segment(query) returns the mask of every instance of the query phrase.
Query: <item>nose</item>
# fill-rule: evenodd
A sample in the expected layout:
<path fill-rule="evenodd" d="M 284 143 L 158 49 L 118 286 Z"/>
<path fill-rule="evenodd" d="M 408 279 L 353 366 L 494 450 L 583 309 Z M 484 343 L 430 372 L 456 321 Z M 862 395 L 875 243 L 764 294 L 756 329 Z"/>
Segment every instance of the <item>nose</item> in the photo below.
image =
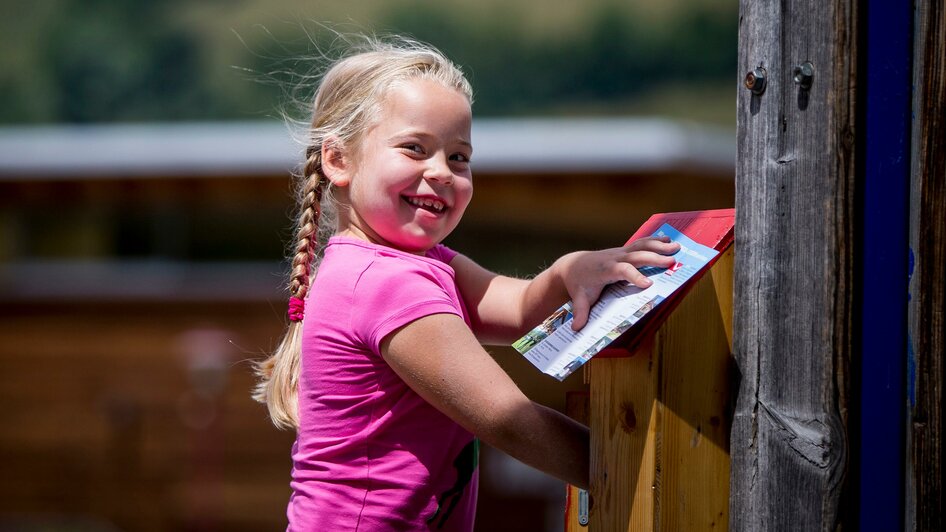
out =
<path fill-rule="evenodd" d="M 423 176 L 426 180 L 445 185 L 449 185 L 453 183 L 454 175 L 447 158 L 445 155 L 436 154 L 428 159 L 428 163 Z"/>

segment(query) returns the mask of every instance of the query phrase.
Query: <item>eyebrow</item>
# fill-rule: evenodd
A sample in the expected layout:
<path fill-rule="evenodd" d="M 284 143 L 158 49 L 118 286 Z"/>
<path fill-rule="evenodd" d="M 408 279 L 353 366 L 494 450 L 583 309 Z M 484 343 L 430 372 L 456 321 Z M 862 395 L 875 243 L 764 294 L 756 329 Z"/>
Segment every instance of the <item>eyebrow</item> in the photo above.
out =
<path fill-rule="evenodd" d="M 389 137 L 389 141 L 395 141 L 407 137 L 412 137 L 430 138 L 435 137 L 435 135 L 413 130 L 407 130 L 405 131 L 397 132 Z M 472 150 L 473 146 L 471 142 L 461 138 L 453 141 Z"/>

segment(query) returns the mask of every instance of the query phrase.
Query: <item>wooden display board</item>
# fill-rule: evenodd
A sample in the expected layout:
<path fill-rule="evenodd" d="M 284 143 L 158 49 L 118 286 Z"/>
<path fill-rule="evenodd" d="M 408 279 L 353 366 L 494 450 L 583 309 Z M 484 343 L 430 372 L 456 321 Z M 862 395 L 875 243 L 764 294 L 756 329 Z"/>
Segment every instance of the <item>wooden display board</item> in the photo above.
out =
<path fill-rule="evenodd" d="M 568 412 L 591 428 L 591 486 L 586 509 L 580 507 L 581 492 L 569 486 L 566 531 L 657 530 L 725 530 L 729 521 L 729 432 L 731 425 L 732 312 L 733 210 L 654 215 L 631 239 L 649 234 L 665 221 L 699 242 L 720 250 L 720 256 L 705 275 L 692 281 L 688 288 L 666 302 L 666 307 L 647 322 L 629 331 L 629 337 L 616 341 L 621 346 L 603 351 L 586 365 L 585 377 L 590 384 L 590 395 L 569 397 Z"/>

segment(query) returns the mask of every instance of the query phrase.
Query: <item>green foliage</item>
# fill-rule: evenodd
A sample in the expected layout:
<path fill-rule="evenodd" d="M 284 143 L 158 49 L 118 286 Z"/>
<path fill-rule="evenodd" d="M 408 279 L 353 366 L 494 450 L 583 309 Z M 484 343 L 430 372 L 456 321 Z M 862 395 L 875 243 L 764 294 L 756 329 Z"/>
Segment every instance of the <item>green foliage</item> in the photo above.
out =
<path fill-rule="evenodd" d="M 474 24 L 447 16 L 449 12 L 438 3 L 430 3 L 419 9 L 389 12 L 388 27 L 436 44 L 470 71 L 477 98 L 476 111 L 479 115 L 541 113 L 553 107 L 579 106 L 585 102 L 614 102 L 626 100 L 661 85 L 729 80 L 736 67 L 737 14 L 731 9 L 712 11 L 705 8 L 684 12 L 669 26 L 651 28 L 612 6 L 600 7 L 584 30 L 574 35 L 541 42 L 529 42 L 516 30 L 517 22 L 513 17 L 487 19 Z"/>
<path fill-rule="evenodd" d="M 184 0 L 51 0 L 1 8 L 0 67 L 12 73 L 0 77 L 0 123 L 153 121 L 170 120 L 251 119 L 270 113 L 311 69 L 314 52 L 331 48 L 332 32 L 315 24 L 290 24 L 240 36 L 208 31 L 178 15 L 194 7 Z M 463 66 L 475 86 L 477 115 L 533 114 L 594 109 L 611 111 L 633 108 L 629 103 L 662 88 L 729 82 L 735 73 L 737 26 L 736 5 L 699 2 L 656 24 L 612 3 L 588 3 L 587 15 L 565 33 L 537 37 L 521 29 L 536 8 L 513 3 L 500 14 L 486 9 L 476 18 L 455 15 L 453 2 L 394 2 L 378 11 L 374 28 L 380 33 L 408 34 L 436 45 Z M 229 2 L 209 2 L 199 7 L 208 13 L 224 13 L 234 5 Z M 214 53 L 224 46 L 238 69 L 231 69 Z M 221 45 L 222 34 L 230 40 Z"/>
<path fill-rule="evenodd" d="M 179 3 L 154 0 L 115 2 L 100 0 L 71 0 L 64 5 L 59 17 L 51 21 L 41 59 L 49 70 L 49 77 L 56 90 L 54 106 L 58 120 L 69 122 L 179 119 L 205 117 L 212 109 L 214 100 L 201 84 L 201 74 L 204 67 L 198 37 L 173 25 L 167 15 Z"/>

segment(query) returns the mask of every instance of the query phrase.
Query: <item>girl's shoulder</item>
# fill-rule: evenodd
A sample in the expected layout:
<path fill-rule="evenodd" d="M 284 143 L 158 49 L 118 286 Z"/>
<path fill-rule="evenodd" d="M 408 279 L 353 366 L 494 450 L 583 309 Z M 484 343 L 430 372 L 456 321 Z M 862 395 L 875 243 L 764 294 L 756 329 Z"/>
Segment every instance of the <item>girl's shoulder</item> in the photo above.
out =
<path fill-rule="evenodd" d="M 464 309 L 456 284 L 453 268 L 441 261 L 441 255 L 421 256 L 351 238 L 333 237 L 325 248 L 325 257 L 316 275 L 313 297 L 320 299 L 337 314 L 339 308 L 356 309 L 345 319 L 355 336 L 377 354 L 382 337 L 409 321 L 434 313 L 449 313 L 464 317 Z M 446 254 L 442 249 L 437 254 Z"/>

